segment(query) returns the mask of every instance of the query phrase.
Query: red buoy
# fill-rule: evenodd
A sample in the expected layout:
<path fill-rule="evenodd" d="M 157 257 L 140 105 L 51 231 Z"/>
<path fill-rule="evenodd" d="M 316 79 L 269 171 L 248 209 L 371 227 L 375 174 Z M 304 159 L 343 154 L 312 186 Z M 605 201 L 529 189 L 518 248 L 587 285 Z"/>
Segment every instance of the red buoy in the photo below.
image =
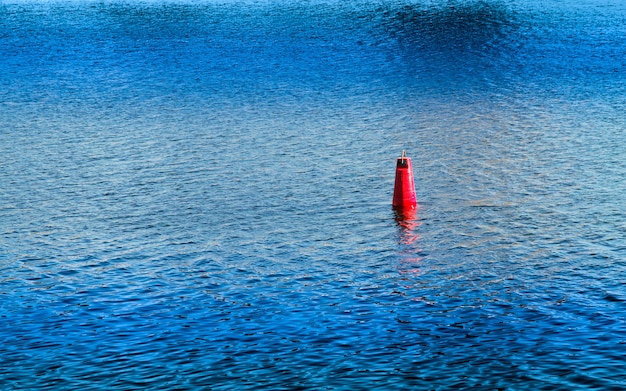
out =
<path fill-rule="evenodd" d="M 404 150 L 401 157 L 397 159 L 396 172 L 394 190 L 392 205 L 393 209 L 412 209 L 416 208 L 417 204 L 411 158 L 407 157 Z"/>

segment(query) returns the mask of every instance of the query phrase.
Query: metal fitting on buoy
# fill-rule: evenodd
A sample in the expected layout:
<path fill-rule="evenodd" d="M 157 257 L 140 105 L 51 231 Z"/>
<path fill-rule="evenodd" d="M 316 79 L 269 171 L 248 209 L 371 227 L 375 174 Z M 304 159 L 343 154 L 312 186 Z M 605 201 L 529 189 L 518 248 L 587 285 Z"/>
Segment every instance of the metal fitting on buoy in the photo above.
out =
<path fill-rule="evenodd" d="M 417 204 L 411 158 L 407 157 L 405 151 L 403 151 L 402 156 L 397 159 L 394 191 L 392 205 L 393 209 L 411 209 L 416 208 Z"/>

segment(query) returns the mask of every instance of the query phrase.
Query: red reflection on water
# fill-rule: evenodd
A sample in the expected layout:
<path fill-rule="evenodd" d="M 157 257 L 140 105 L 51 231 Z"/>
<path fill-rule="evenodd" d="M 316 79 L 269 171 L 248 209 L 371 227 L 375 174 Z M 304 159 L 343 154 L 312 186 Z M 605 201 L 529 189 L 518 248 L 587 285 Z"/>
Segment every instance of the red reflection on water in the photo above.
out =
<path fill-rule="evenodd" d="M 424 274 L 420 267 L 422 257 L 416 255 L 421 251 L 415 246 L 420 238 L 417 232 L 420 222 L 418 216 L 418 206 L 414 208 L 394 209 L 394 218 L 399 228 L 399 243 L 402 247 L 401 254 L 402 259 L 399 268 L 399 273 L 405 277 L 418 276 Z M 413 287 L 409 285 L 404 287 L 409 289 Z"/>
<path fill-rule="evenodd" d="M 409 245 L 414 243 L 420 238 L 416 231 L 420 224 L 418 217 L 418 207 L 413 208 L 394 209 L 394 218 L 400 229 L 400 243 L 404 245 Z"/>
<path fill-rule="evenodd" d="M 399 270 L 399 274 L 402 275 L 406 275 L 414 277 L 417 276 L 424 274 L 423 270 L 421 268 L 417 267 L 412 267 L 414 268 L 404 268 Z M 420 259 L 422 258 L 418 258 L 410 260 L 410 262 L 414 262 L 417 263 L 422 260 Z M 417 285 L 406 285 L 405 288 L 413 288 Z M 401 265 L 402 267 L 406 267 L 406 265 Z"/>

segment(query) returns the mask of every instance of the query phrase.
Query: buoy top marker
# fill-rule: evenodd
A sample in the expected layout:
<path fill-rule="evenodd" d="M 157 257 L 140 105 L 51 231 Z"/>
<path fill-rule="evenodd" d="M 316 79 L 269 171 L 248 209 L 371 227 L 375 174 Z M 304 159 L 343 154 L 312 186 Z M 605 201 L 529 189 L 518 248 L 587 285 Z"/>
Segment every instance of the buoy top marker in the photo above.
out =
<path fill-rule="evenodd" d="M 392 207 L 395 209 L 412 209 L 416 208 L 417 204 L 411 158 L 406 156 L 406 151 L 402 151 L 402 156 L 397 159 L 394 191 L 392 203 Z"/>

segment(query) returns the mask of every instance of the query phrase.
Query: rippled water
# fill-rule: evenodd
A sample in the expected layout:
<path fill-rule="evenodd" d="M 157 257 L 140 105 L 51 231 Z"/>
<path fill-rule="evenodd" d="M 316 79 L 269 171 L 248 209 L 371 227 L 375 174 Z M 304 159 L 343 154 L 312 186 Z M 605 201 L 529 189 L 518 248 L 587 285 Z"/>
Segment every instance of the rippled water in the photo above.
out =
<path fill-rule="evenodd" d="M 172 1 L 12 1 L 0 3 L 0 383 L 3 390 L 32 389 L 76 390 L 81 389 L 271 389 L 398 390 L 407 389 L 626 389 L 626 183 L 626 6 L 617 0 L 560 2 L 555 0 L 495 1 L 206 1 Z M 396 158 L 404 148 L 413 159 L 419 208 L 415 216 L 396 215 L 390 208 Z"/>

